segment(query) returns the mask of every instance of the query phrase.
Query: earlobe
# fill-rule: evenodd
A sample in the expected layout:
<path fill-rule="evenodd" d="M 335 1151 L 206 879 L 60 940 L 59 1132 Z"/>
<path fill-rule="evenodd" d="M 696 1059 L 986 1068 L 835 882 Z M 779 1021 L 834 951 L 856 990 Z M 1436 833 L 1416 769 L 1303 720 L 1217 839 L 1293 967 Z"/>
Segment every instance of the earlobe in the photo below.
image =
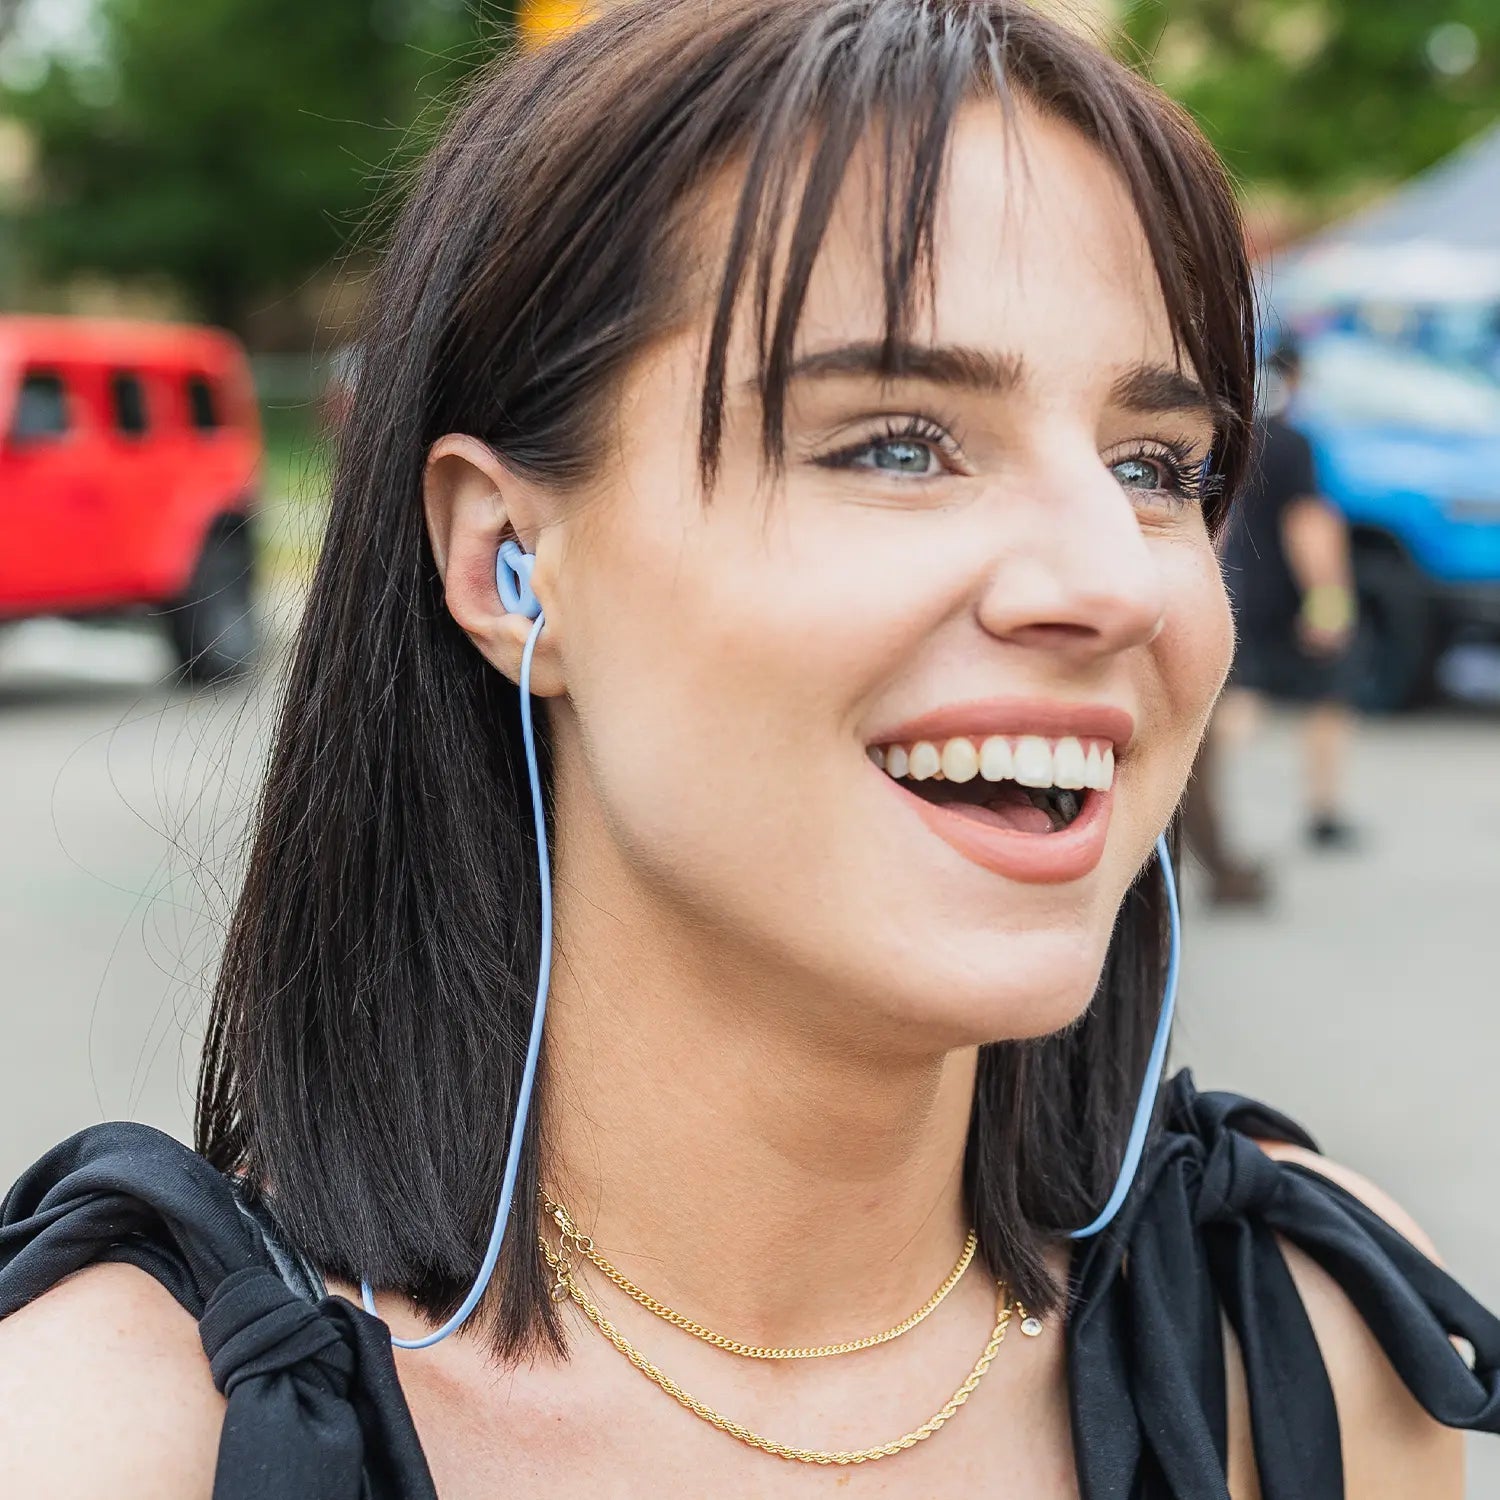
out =
<path fill-rule="evenodd" d="M 532 587 L 533 554 L 523 544 L 528 537 L 540 537 L 545 530 L 544 500 L 533 485 L 511 473 L 492 449 L 471 436 L 455 434 L 440 439 L 430 451 L 424 481 L 424 509 L 430 543 L 450 614 L 484 657 L 510 680 L 519 684 L 522 653 L 541 603 Z M 558 696 L 564 691 L 555 617 L 550 614 L 533 653 L 531 688 L 535 696 Z"/>

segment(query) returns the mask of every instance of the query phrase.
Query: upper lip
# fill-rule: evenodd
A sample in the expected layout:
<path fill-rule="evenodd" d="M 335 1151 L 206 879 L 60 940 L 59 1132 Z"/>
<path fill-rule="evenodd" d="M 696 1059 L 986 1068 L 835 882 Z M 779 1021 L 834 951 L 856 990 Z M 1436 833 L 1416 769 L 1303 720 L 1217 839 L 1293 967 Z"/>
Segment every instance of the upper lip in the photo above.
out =
<path fill-rule="evenodd" d="M 1135 719 L 1126 709 L 1108 705 L 1059 702 L 1054 700 L 988 699 L 949 704 L 926 712 L 869 740 L 870 745 L 906 745 L 925 740 L 933 743 L 960 737 L 980 739 L 989 735 L 1094 738 L 1112 741 L 1117 753 L 1127 746 L 1135 734 Z"/>

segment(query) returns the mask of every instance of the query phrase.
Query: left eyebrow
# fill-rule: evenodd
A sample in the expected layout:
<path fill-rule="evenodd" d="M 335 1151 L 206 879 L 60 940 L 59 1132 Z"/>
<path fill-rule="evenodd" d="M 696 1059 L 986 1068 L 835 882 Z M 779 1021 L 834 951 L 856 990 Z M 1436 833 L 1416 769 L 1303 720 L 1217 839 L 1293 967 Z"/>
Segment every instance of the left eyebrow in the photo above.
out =
<path fill-rule="evenodd" d="M 1218 425 L 1230 415 L 1227 406 L 1211 397 L 1200 383 L 1180 370 L 1168 366 L 1141 364 L 1133 367 L 1122 374 L 1111 387 L 1111 400 L 1119 406 L 1142 413 L 1194 413 L 1204 415 Z"/>

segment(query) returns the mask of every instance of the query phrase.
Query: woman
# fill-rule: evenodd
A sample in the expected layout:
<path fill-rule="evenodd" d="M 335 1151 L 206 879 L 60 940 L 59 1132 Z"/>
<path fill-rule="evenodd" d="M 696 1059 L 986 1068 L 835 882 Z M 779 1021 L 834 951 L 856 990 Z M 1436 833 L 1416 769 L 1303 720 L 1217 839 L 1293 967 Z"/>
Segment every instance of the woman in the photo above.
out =
<path fill-rule="evenodd" d="M 334 503 L 213 1013 L 202 1080 L 198 1157 L 132 1126 L 85 1132 L 22 1179 L 0 1239 L 0 1443 L 11 1494 L 136 1496 L 817 1494 L 1240 1497 L 1455 1496 L 1462 1480 L 1455 1425 L 1496 1429 L 1500 1329 L 1416 1248 L 1421 1234 L 1278 1115 L 1174 1082 L 1138 1173 L 1131 1138 L 1169 985 L 1170 885 L 1158 848 L 1230 660 L 1233 633 L 1212 545 L 1245 470 L 1253 310 L 1238 221 L 1224 175 L 1192 125 L 1148 86 L 1015 0 L 655 0 L 623 9 L 481 83 L 418 179 L 378 283 Z M 536 1107 L 526 1113 L 533 1003 L 555 954 Z M 548 826 L 534 838 L 525 712 L 534 702 Z"/>

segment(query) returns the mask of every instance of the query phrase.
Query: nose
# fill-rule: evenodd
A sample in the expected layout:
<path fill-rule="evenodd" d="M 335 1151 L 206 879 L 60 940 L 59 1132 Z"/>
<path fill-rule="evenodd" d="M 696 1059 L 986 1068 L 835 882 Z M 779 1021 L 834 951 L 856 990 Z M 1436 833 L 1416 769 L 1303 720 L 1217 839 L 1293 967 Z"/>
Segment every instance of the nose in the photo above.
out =
<path fill-rule="evenodd" d="M 1034 470 L 1026 481 L 997 499 L 994 560 L 978 607 L 979 619 L 988 633 L 1014 643 L 1084 658 L 1106 656 L 1152 641 L 1162 628 L 1167 600 L 1161 566 L 1129 496 L 1092 452 L 1062 470 L 1054 461 L 1050 474 Z"/>

